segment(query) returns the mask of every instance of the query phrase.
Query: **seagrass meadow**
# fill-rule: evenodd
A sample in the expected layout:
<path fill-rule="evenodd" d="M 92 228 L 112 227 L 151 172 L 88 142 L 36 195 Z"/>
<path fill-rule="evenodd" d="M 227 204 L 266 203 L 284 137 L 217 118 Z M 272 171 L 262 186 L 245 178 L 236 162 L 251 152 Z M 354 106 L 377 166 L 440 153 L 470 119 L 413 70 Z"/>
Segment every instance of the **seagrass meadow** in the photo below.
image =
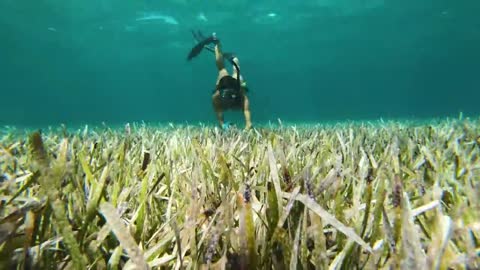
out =
<path fill-rule="evenodd" d="M 307 126 L 266 126 L 247 131 L 233 129 L 226 131 L 206 126 L 178 126 L 154 127 L 146 125 L 133 125 L 118 129 L 85 127 L 74 131 L 61 127 L 39 131 L 4 128 L 0 134 L 0 207 L 0 269 L 480 269 L 480 118 L 442 119 L 431 123 L 386 122 L 372 123 L 362 122 Z"/>

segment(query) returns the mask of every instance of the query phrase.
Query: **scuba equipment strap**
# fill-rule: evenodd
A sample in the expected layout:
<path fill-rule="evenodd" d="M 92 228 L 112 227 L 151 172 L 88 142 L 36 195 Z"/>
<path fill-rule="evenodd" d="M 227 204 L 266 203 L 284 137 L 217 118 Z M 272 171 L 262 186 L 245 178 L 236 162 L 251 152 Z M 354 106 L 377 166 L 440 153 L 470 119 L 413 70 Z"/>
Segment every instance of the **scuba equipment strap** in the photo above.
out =
<path fill-rule="evenodd" d="M 241 88 L 241 84 L 240 80 L 241 76 L 239 67 L 238 66 L 235 62 L 234 60 L 233 62 L 233 57 L 231 58 L 229 58 L 229 60 L 236 70 L 237 72 L 237 80 L 236 78 L 237 84 L 237 89 L 240 90 Z"/>

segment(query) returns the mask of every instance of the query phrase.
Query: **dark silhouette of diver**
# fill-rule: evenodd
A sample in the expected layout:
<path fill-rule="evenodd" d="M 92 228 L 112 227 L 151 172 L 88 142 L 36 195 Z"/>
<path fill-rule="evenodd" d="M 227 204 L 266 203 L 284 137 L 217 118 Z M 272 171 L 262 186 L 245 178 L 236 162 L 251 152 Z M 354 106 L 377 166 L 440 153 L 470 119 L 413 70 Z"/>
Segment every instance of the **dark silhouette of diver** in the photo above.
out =
<path fill-rule="evenodd" d="M 216 64 L 218 71 L 218 75 L 215 89 L 212 96 L 212 104 L 219 123 L 222 128 L 226 127 L 224 120 L 223 113 L 228 110 L 242 110 L 245 118 L 245 129 L 249 129 L 252 127 L 250 110 L 249 105 L 249 100 L 247 95 L 248 89 L 244 80 L 240 73 L 239 60 L 233 53 L 222 53 L 220 42 L 215 34 L 205 38 L 200 31 L 196 32 L 192 31 L 194 37 L 197 43 L 190 52 L 187 58 L 190 61 L 201 53 L 204 48 L 215 54 Z M 234 68 L 231 76 L 225 68 L 224 62 L 227 58 Z"/>

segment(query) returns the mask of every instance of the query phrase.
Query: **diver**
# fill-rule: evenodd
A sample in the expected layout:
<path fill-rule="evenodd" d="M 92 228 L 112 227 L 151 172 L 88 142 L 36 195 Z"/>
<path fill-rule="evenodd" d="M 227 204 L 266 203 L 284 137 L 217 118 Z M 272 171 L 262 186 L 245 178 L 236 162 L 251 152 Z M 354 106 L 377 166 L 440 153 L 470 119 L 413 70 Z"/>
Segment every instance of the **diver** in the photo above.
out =
<path fill-rule="evenodd" d="M 216 65 L 218 70 L 218 74 L 216 82 L 216 86 L 213 92 L 212 99 L 212 103 L 218 122 L 223 129 L 228 128 L 228 125 L 224 121 L 223 115 L 226 110 L 242 110 L 245 118 L 245 129 L 247 130 L 252 127 L 250 110 L 249 105 L 249 100 L 247 95 L 248 89 L 245 81 L 240 73 L 239 60 L 233 53 L 222 53 L 220 41 L 214 34 L 206 38 L 199 32 L 196 33 L 192 31 L 193 35 L 197 42 L 197 45 L 192 48 L 187 58 L 189 61 L 200 54 L 200 53 L 204 48 L 215 54 Z M 224 61 L 225 59 L 229 60 L 233 67 L 232 75 L 229 74 L 225 67 Z"/>

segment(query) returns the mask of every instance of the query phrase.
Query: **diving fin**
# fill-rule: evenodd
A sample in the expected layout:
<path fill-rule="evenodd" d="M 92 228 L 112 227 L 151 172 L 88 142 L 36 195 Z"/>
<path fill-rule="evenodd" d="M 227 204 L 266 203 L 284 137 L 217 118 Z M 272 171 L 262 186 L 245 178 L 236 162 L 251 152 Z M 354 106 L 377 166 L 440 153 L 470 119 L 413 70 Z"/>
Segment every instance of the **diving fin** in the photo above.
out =
<path fill-rule="evenodd" d="M 194 38 L 197 43 L 192 49 L 189 55 L 188 54 L 188 59 L 189 61 L 195 57 L 199 55 L 204 48 L 213 53 L 215 53 L 215 51 L 213 47 L 209 45 L 218 41 L 218 39 L 217 39 L 213 36 L 206 38 L 199 29 L 196 31 L 192 30 L 191 31 Z M 237 56 L 233 53 L 227 52 L 223 52 L 223 57 L 231 62 L 232 62 L 234 57 L 236 57 Z"/>
<path fill-rule="evenodd" d="M 206 39 L 206 38 L 200 30 L 194 31 L 195 30 L 191 30 L 193 36 L 195 40 L 195 42 L 199 43 L 204 40 Z M 214 54 L 215 52 L 214 46 L 211 46 L 211 44 L 208 44 L 203 47 Z"/>
<path fill-rule="evenodd" d="M 191 28 L 191 32 L 196 43 L 199 43 L 200 41 L 205 39 L 205 38 L 201 32 L 199 31 L 201 30 L 196 31 L 192 29 Z"/>
<path fill-rule="evenodd" d="M 194 36 L 194 37 L 198 43 L 201 40 L 207 39 L 206 38 L 199 29 L 198 31 L 197 29 L 197 32 L 194 32 L 192 29 L 192 32 Z"/>
<path fill-rule="evenodd" d="M 200 54 L 203 49 L 203 48 L 212 43 L 218 42 L 218 40 L 215 36 L 211 36 L 209 37 L 204 39 L 196 44 L 191 50 L 187 58 L 189 61 Z"/>

